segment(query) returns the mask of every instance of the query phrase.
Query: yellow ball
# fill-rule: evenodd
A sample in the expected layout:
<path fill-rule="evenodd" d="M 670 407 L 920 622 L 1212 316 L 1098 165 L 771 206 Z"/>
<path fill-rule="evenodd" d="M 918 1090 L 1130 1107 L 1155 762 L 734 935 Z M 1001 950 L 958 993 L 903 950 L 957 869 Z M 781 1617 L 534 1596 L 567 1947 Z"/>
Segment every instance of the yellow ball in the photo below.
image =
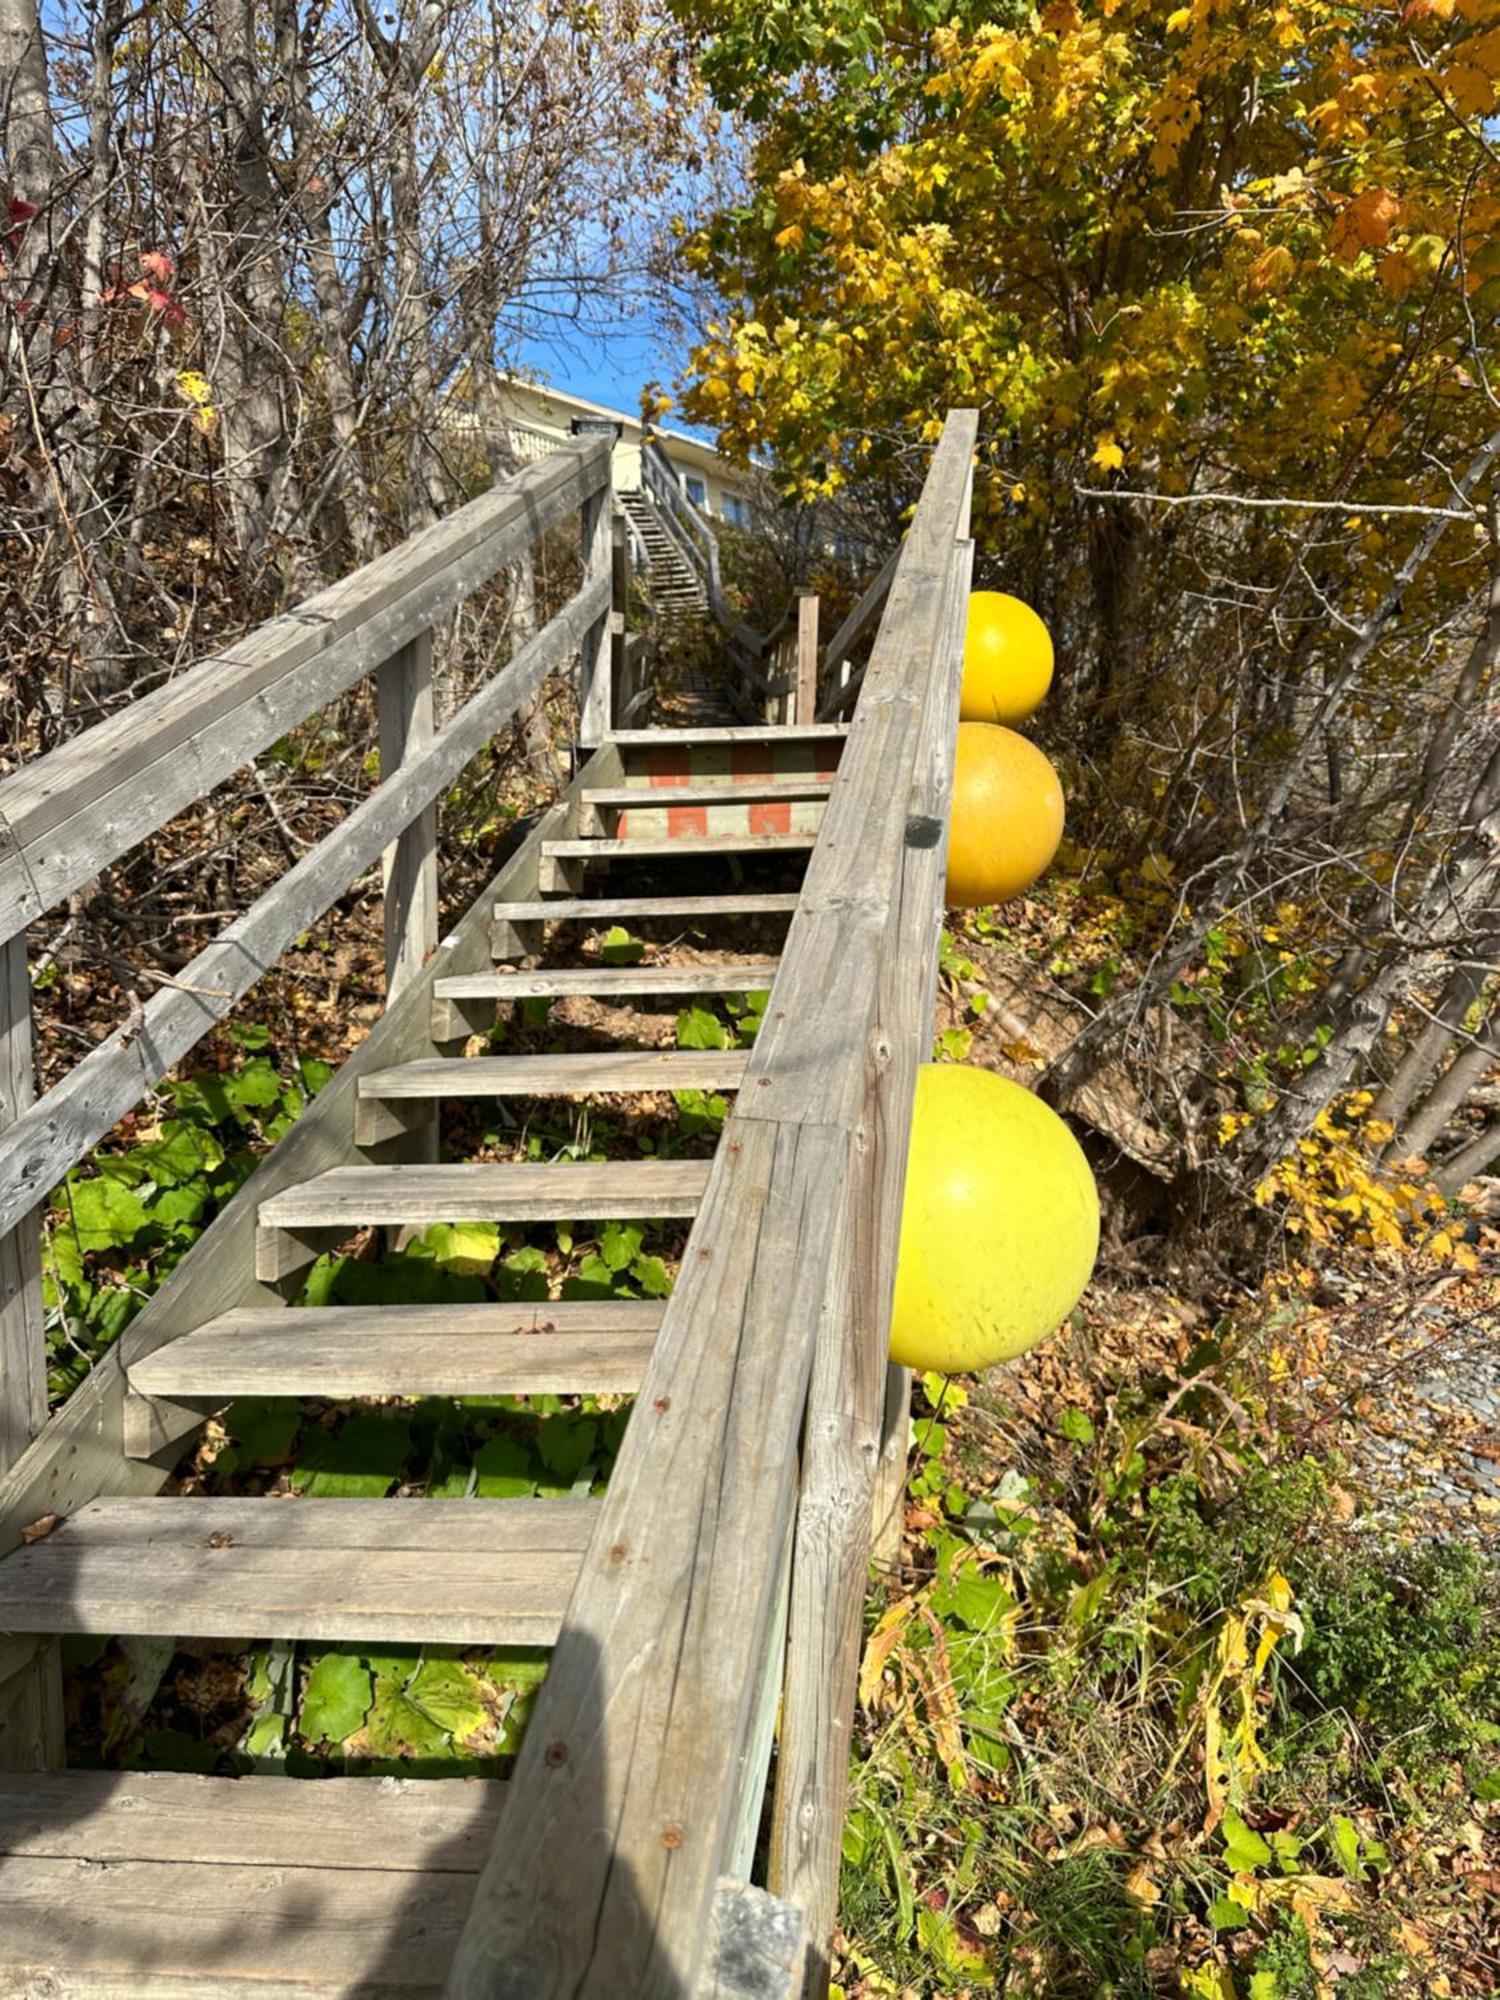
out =
<path fill-rule="evenodd" d="M 968 1066 L 932 1064 L 919 1070 L 900 1233 L 890 1352 L 894 1362 L 947 1374 L 981 1370 L 1021 1353 L 1054 1331 L 1078 1302 L 1092 1274 L 1100 1232 L 1095 1182 L 1082 1150 L 1063 1120 L 1031 1092 L 993 1072 Z"/>
<path fill-rule="evenodd" d="M 1053 677 L 1054 653 L 1050 636 L 1041 618 L 1026 603 L 1004 592 L 978 591 L 969 598 L 960 709 L 960 718 L 1014 726 L 1031 715 L 1047 694 Z"/>
<path fill-rule="evenodd" d="M 1054 859 L 1063 834 L 1065 811 L 1063 792 L 1055 770 L 1040 749 L 1012 730 L 984 723 L 966 722 L 959 725 L 947 863 L 946 900 L 949 906 L 966 908 L 1008 901 L 1033 885 Z"/>

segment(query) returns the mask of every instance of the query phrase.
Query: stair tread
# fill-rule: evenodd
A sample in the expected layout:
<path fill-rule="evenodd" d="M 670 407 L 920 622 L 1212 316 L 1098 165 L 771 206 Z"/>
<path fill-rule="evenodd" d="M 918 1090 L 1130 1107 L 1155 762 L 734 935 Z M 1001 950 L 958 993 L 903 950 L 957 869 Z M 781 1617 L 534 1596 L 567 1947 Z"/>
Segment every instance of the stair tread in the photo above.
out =
<path fill-rule="evenodd" d="M 132 1390 L 167 1397 L 223 1400 L 249 1394 L 326 1398 L 369 1395 L 431 1396 L 629 1393 L 638 1386 L 665 1308 L 660 1300 L 565 1301 L 526 1304 L 242 1309 L 220 1316 L 129 1366 Z"/>
<path fill-rule="evenodd" d="M 0 1987 L 9 1992 L 96 1994 L 103 2000 L 166 2000 L 166 1996 L 273 1992 L 278 1996 L 437 1995 L 446 1976 L 479 1872 L 492 1842 L 506 1787 L 496 1781 L 243 1778 L 77 1771 L 0 1777 Z"/>
<path fill-rule="evenodd" d="M 815 845 L 818 835 L 811 830 L 770 834 L 731 833 L 651 837 L 597 838 L 582 837 L 546 840 L 540 845 L 543 857 L 552 859 L 651 857 L 712 853 L 807 851 Z"/>
<path fill-rule="evenodd" d="M 11 1632 L 388 1641 L 476 1645 L 550 1644 L 558 1632 L 592 1527 L 597 1503 L 587 1500 L 213 1499 L 173 1497 L 94 1501 L 40 1540 L 0 1562 L 0 1629 Z"/>
<path fill-rule="evenodd" d="M 741 1050 L 620 1049 L 607 1051 L 527 1056 L 421 1059 L 371 1073 L 359 1080 L 359 1095 L 371 1099 L 423 1099 L 463 1096 L 563 1096 L 613 1091 L 718 1090 L 737 1086 L 745 1069 L 746 1053 Z"/>
<path fill-rule="evenodd" d="M 719 783 L 672 785 L 661 784 L 582 789 L 583 803 L 599 806 L 633 808 L 693 805 L 726 805 L 749 801 L 806 800 L 826 799 L 830 795 L 833 781 L 824 777 L 773 777 L 756 780 L 737 779 Z"/>
<path fill-rule="evenodd" d="M 514 999 L 579 995 L 600 997 L 705 992 L 744 992 L 768 989 L 775 980 L 779 959 L 757 959 L 728 964 L 644 965 L 632 967 L 566 968 L 454 975 L 434 981 L 434 992 L 438 999 Z"/>
<path fill-rule="evenodd" d="M 495 903 L 493 915 L 499 921 L 569 920 L 594 918 L 722 916 L 793 912 L 799 900 L 796 892 L 736 894 L 695 897 L 562 897 Z"/>
<path fill-rule="evenodd" d="M 847 736 L 850 725 L 841 723 L 787 724 L 707 725 L 685 728 L 626 729 L 615 731 L 605 738 L 606 743 L 628 747 L 677 745 L 699 743 L 710 744 L 741 742 L 795 742 L 807 740 L 841 739 Z"/>
<path fill-rule="evenodd" d="M 606 1217 L 615 1219 L 682 1217 L 696 1213 L 711 1163 L 700 1160 L 608 1162 L 356 1165 L 334 1168 L 262 1201 L 258 1217 L 262 1228 L 299 1229 L 490 1220 L 523 1221 Z"/>

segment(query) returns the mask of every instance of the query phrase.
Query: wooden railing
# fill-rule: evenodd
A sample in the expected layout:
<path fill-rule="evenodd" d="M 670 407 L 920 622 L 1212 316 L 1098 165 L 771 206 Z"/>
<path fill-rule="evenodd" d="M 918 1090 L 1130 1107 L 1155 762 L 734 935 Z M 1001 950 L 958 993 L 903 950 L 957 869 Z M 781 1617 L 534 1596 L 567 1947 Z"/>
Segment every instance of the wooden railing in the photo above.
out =
<path fill-rule="evenodd" d="M 14 1546 L 19 1525 L 52 1505 L 57 1489 L 25 1469 L 48 1416 L 39 1210 L 53 1188 L 367 869 L 383 860 L 387 999 L 407 987 L 438 947 L 436 802 L 495 733 L 535 694 L 546 674 L 578 654 L 581 741 L 596 744 L 611 724 L 613 668 L 624 648 L 610 615 L 620 581 L 612 556 L 608 441 L 576 440 L 200 665 L 0 782 L 0 1554 Z M 121 1026 L 39 1099 L 35 1095 L 27 928 L 306 719 L 369 675 L 379 691 L 381 777 L 377 788 Z M 434 725 L 431 670 L 433 626 L 569 515 L 580 518 L 582 581 L 571 599 L 439 730 Z M 101 1442 L 100 1467 L 120 1454 L 118 1435 Z"/>
<path fill-rule="evenodd" d="M 449 1987 L 462 2000 L 549 2000 L 556 1995 L 671 2000 L 695 1993 L 718 1878 L 745 1873 L 759 1821 L 776 1703 L 784 1678 L 770 1888 L 805 1911 L 819 1951 L 831 1930 L 871 1517 L 905 1470 L 904 1396 L 891 1392 L 886 1353 L 904 1167 L 917 1065 L 930 1050 L 969 558 L 968 507 L 976 417 L 951 415 L 904 545 L 760 1034 L 729 1120 L 521 1755 Z"/>

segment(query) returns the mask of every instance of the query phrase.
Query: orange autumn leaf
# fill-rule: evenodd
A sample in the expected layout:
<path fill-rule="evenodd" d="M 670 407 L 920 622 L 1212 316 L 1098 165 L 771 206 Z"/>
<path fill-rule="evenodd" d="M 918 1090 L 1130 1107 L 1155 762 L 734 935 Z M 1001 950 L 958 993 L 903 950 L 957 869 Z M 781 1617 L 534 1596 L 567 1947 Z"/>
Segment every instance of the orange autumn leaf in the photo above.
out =
<path fill-rule="evenodd" d="M 1373 188 L 1348 201 L 1341 209 L 1329 232 L 1329 246 L 1335 255 L 1347 262 L 1353 262 L 1363 250 L 1385 248 L 1400 213 L 1400 201 L 1389 189 Z"/>

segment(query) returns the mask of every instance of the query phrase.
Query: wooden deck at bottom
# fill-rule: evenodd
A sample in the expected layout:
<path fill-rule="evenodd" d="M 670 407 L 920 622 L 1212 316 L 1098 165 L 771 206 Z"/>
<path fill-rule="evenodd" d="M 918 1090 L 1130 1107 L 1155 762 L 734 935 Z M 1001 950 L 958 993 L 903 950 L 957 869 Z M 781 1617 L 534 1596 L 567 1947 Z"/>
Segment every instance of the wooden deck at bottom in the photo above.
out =
<path fill-rule="evenodd" d="M 99 2000 L 161 2000 L 252 1991 L 266 2000 L 357 1995 L 366 2000 L 437 1994 L 442 1988 L 479 1869 L 493 1837 L 504 1787 L 477 1781 L 222 1779 L 178 1775 L 77 1772 L 0 1778 L 0 1995 Z"/>

